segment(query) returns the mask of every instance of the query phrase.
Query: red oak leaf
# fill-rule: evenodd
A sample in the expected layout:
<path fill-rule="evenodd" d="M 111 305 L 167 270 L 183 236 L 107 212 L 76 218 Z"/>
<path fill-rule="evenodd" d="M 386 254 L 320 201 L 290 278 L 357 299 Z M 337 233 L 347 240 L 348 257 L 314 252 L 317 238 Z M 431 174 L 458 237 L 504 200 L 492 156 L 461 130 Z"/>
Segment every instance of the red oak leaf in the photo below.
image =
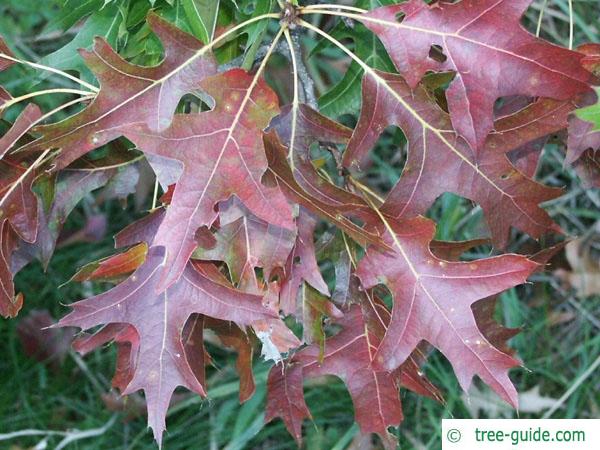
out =
<path fill-rule="evenodd" d="M 294 121 L 293 109 L 289 106 L 283 109 L 281 114 L 272 121 L 269 129 L 276 131 L 282 143 L 289 148 L 293 129 L 294 135 L 294 147 L 292 168 L 295 180 L 309 196 L 325 204 L 333 205 L 339 211 L 358 218 L 368 217 L 372 212 L 364 200 L 360 197 L 337 186 L 319 174 L 311 161 L 310 148 L 311 144 L 318 142 L 336 144 L 347 144 L 352 134 L 351 130 L 340 124 L 326 117 L 304 104 L 300 104 L 297 111 L 297 116 Z M 295 128 L 291 124 L 295 122 Z"/>
<path fill-rule="evenodd" d="M 148 247 L 146 243 L 142 243 L 132 247 L 126 251 L 85 265 L 69 280 L 80 282 L 93 280 L 96 281 L 108 281 L 121 280 L 123 276 L 127 276 L 137 269 L 144 261 L 147 255 Z"/>
<path fill-rule="evenodd" d="M 54 148 L 62 150 L 55 160 L 56 169 L 61 169 L 88 152 L 121 135 L 119 129 L 127 123 L 144 122 L 151 130 L 163 130 L 169 125 L 180 99 L 187 93 L 200 88 L 200 83 L 205 77 L 216 73 L 216 63 L 206 47 L 199 41 L 151 12 L 147 20 L 152 29 L 161 40 L 165 53 L 164 59 L 158 66 L 146 67 L 131 64 L 119 56 L 104 39 L 97 37 L 92 51 L 81 50 L 81 55 L 100 83 L 100 91 L 92 103 L 82 111 L 63 121 L 53 124 L 39 127 L 35 130 L 42 134 L 41 138 L 20 149 L 29 152 Z"/>
<path fill-rule="evenodd" d="M 253 77 L 239 68 L 207 79 L 202 82 L 202 87 L 215 101 L 215 109 L 198 114 L 176 115 L 170 127 L 161 132 L 153 131 L 144 123 L 128 125 L 121 131 L 145 153 L 173 159 L 183 162 L 183 172 L 176 185 L 171 203 L 154 239 L 154 245 L 166 246 L 167 252 L 167 262 L 160 288 L 168 287 L 178 279 L 197 244 L 195 237 L 198 228 L 211 226 L 217 217 L 215 205 L 235 194 L 254 215 L 272 225 L 287 229 L 293 229 L 292 211 L 279 189 L 262 185 L 261 178 L 267 167 L 267 161 L 262 148 L 261 132 L 278 110 L 278 101 L 274 92 L 261 80 L 255 83 Z"/>
<path fill-rule="evenodd" d="M 584 187 L 589 188 L 596 188 L 600 187 L 600 149 L 593 149 L 589 148 L 575 162 L 573 166 L 581 180 Z"/>
<path fill-rule="evenodd" d="M 194 257 L 199 259 L 224 261 L 228 266 L 232 281 L 239 284 L 244 291 L 258 286 L 258 281 L 256 277 L 255 268 L 259 267 L 263 269 L 263 279 L 269 281 L 277 268 L 283 269 L 296 239 L 295 232 L 271 225 L 253 216 L 241 205 L 236 202 L 229 202 L 220 206 L 220 229 L 215 233 L 216 243 L 213 248 L 207 249 L 200 248 L 194 253 Z"/>
<path fill-rule="evenodd" d="M 12 255 L 17 248 L 19 243 L 18 237 L 10 225 L 8 220 L 2 220 L 0 223 L 0 314 L 4 317 L 16 317 L 23 305 L 23 295 L 20 293 L 15 296 L 15 290 L 13 282 Z"/>
<path fill-rule="evenodd" d="M 508 340 L 520 332 L 520 328 L 507 328 L 495 320 L 496 305 L 498 296 L 493 296 L 475 302 L 471 307 L 476 322 L 479 329 L 489 342 L 504 353 L 513 355 L 514 351 L 508 345 Z M 449 261 L 458 261 L 463 253 L 477 246 L 487 244 L 486 240 L 479 239 L 475 240 L 456 242 L 448 242 L 434 241 L 430 244 L 430 248 L 433 254 L 442 260 Z M 557 251 L 554 247 L 545 251 L 543 254 L 530 257 L 531 260 L 536 262 L 542 267 Z M 563 246 L 557 246 L 559 249 Z"/>
<path fill-rule="evenodd" d="M 120 248 L 134 245 L 140 243 L 144 243 L 151 244 L 163 220 L 166 213 L 166 208 L 157 208 L 142 218 L 132 223 L 127 226 L 114 236 L 116 248 Z"/>
<path fill-rule="evenodd" d="M 303 391 L 303 380 L 302 365 L 297 363 L 286 363 L 280 365 L 275 365 L 271 370 L 268 377 L 267 385 L 268 389 L 265 422 L 267 423 L 277 417 L 282 418 L 288 430 L 300 446 L 302 442 L 302 423 L 305 418 L 312 418 L 305 401 Z"/>
<path fill-rule="evenodd" d="M 405 361 L 421 341 L 425 340 L 440 350 L 451 363 L 462 387 L 466 392 L 473 376 L 477 375 L 487 383 L 505 400 L 516 407 L 517 393 L 508 376 L 508 369 L 518 364 L 516 360 L 492 346 L 478 328 L 471 307 L 473 303 L 524 282 L 529 275 L 539 266 L 521 255 L 508 255 L 467 262 L 447 262 L 433 255 L 428 247 L 436 231 L 432 222 L 422 217 L 403 222 L 389 221 L 386 239 L 394 245 L 394 252 L 385 253 L 371 248 L 360 262 L 356 273 L 365 289 L 384 283 L 392 292 L 394 303 L 390 325 L 378 349 L 375 362 L 391 371 Z"/>
<path fill-rule="evenodd" d="M 249 325 L 258 320 L 271 318 L 274 314 L 262 305 L 261 297 L 239 292 L 212 281 L 189 265 L 179 282 L 157 295 L 157 288 L 165 260 L 165 251 L 160 247 L 154 247 L 149 250 L 146 262 L 127 280 L 105 293 L 73 304 L 73 311 L 59 322 L 59 326 L 75 326 L 86 329 L 102 324 L 123 323 L 133 325 L 139 336 L 139 349 L 136 357 L 137 363 L 131 380 L 123 391 L 125 395 L 143 388 L 145 392 L 148 409 L 148 420 L 159 443 L 165 426 L 165 417 L 171 396 L 177 386 L 183 386 L 201 395 L 205 395 L 205 390 L 196 377 L 186 358 L 182 338 L 182 331 L 187 320 L 193 313 L 199 313 L 223 320 L 230 320 L 242 325 Z"/>
<path fill-rule="evenodd" d="M 263 304 L 271 311 L 272 317 L 262 320 L 258 320 L 253 323 L 252 327 L 256 335 L 262 343 L 262 355 L 267 360 L 273 360 L 277 362 L 282 360 L 281 354 L 287 353 L 301 345 L 301 343 L 278 315 L 278 305 L 277 298 L 279 291 L 278 282 L 267 282 L 263 280 L 260 284 L 250 284 L 243 287 L 242 291 L 247 293 L 260 295 L 263 299 Z M 218 269 L 214 264 L 192 259 L 191 264 L 206 277 L 215 282 L 229 288 L 231 287 L 231 282 Z"/>
<path fill-rule="evenodd" d="M 329 296 L 329 289 L 320 272 L 315 254 L 314 233 L 317 224 L 317 220 L 306 211 L 301 209 L 301 213 L 297 219 L 298 235 L 294 246 L 287 260 L 286 267 L 286 276 L 282 283 L 280 295 L 280 309 L 286 314 L 295 314 L 297 311 L 297 299 L 300 288 L 305 282 L 325 296 Z"/>
<path fill-rule="evenodd" d="M 16 144 L 19 139 L 23 137 L 42 116 L 41 111 L 37 105 L 33 104 L 28 104 L 15 121 L 13 125 L 0 139 L 0 159 Z"/>
<path fill-rule="evenodd" d="M 6 44 L 5 40 L 0 37 L 0 72 L 5 70 L 16 63 L 10 59 L 4 58 L 3 55 L 5 55 L 14 58 L 12 53 Z"/>
<path fill-rule="evenodd" d="M 391 373 L 374 369 L 373 358 L 379 345 L 379 339 L 365 327 L 360 307 L 353 306 L 338 323 L 343 328 L 340 332 L 327 340 L 325 353 L 320 360 L 318 346 L 307 347 L 295 355 L 294 359 L 303 363 L 304 378 L 329 374 L 338 376 L 345 382 L 353 401 L 356 419 L 363 433 L 373 432 L 383 435 L 387 434 L 387 427 L 399 425 L 403 418 L 402 413 L 397 382 Z"/>
<path fill-rule="evenodd" d="M 408 389 L 420 395 L 428 397 L 443 403 L 443 396 L 437 387 L 431 383 L 421 370 L 426 361 L 430 346 L 424 342 L 419 345 L 402 365 L 392 372 L 399 385 Z M 384 302 L 376 296 L 373 290 L 359 291 L 358 287 L 353 289 L 353 295 L 354 299 L 359 301 L 362 308 L 363 316 L 363 320 L 371 333 L 377 338 L 377 342 L 381 342 L 388 330 L 391 319 L 391 314 Z M 353 279 L 358 284 L 357 280 L 354 276 Z"/>
<path fill-rule="evenodd" d="M 387 427 L 398 425 L 403 420 L 397 381 L 391 372 L 376 370 L 372 364 L 374 355 L 379 344 L 379 339 L 366 328 L 360 306 L 354 305 L 337 323 L 343 328 L 340 332 L 327 340 L 324 355 L 319 345 L 312 345 L 295 354 L 291 362 L 293 370 L 274 367 L 269 376 L 270 383 L 292 387 L 292 395 L 279 392 L 279 398 L 269 394 L 267 406 L 267 411 L 278 411 L 278 416 L 282 417 L 289 431 L 299 440 L 302 418 L 311 416 L 304 403 L 302 392 L 302 379 L 327 375 L 334 375 L 342 379 L 350 393 L 354 406 L 356 420 L 359 424 L 363 433 L 378 433 L 383 436 L 387 435 Z M 268 419 L 272 418 L 275 414 L 267 414 Z"/>
<path fill-rule="evenodd" d="M 37 235 L 38 226 L 37 221 L 38 214 L 37 200 L 31 189 L 32 184 L 36 174 L 36 170 L 29 170 L 22 166 L 18 161 L 4 157 L 0 162 L 0 218 L 9 222 L 20 238 L 27 242 L 34 242 Z"/>
<path fill-rule="evenodd" d="M 600 130 L 596 129 L 594 123 L 588 122 L 581 119 L 576 116 L 571 116 L 569 123 L 569 130 L 567 146 L 567 154 L 565 160 L 565 164 L 570 164 L 572 165 L 583 156 L 586 151 L 591 150 L 592 152 L 600 150 Z"/>
<path fill-rule="evenodd" d="M 118 389 L 121 393 L 125 391 L 129 383 L 133 378 L 137 361 L 138 352 L 140 344 L 139 334 L 134 326 L 123 323 L 111 323 L 104 326 L 94 333 L 90 334 L 83 333 L 76 338 L 73 343 L 73 348 L 82 355 L 84 355 L 110 342 L 114 342 L 117 346 L 117 359 L 115 373 L 111 382 L 112 386 Z"/>
<path fill-rule="evenodd" d="M 20 320 L 16 327 L 18 336 L 25 353 L 30 357 L 49 366 L 52 370 L 57 371 L 63 363 L 69 352 L 73 338 L 74 329 L 62 329 L 50 328 L 56 321 L 47 310 L 33 310 Z"/>
<path fill-rule="evenodd" d="M 587 43 L 580 45 L 577 49 L 577 51 L 584 54 L 585 56 L 582 61 L 582 64 L 585 69 L 597 76 L 600 76 L 600 44 L 596 43 Z"/>
<path fill-rule="evenodd" d="M 297 181 L 294 174 L 287 161 L 287 149 L 281 142 L 275 130 L 264 135 L 265 148 L 269 162 L 269 174 L 273 176 L 273 182 L 279 186 L 287 197 L 307 210 L 334 224 L 343 230 L 349 236 L 357 242 L 363 245 L 372 244 L 386 246 L 380 236 L 357 225 L 344 215 L 350 215 L 350 211 L 354 210 L 354 204 L 336 203 L 332 201 L 326 202 L 308 193 Z"/>
<path fill-rule="evenodd" d="M 240 378 L 239 396 L 240 402 L 244 402 L 251 398 L 255 390 L 255 383 L 252 369 L 253 353 L 253 346 L 250 337 L 238 326 L 234 323 L 206 317 L 205 320 L 205 326 L 215 332 L 218 338 L 224 346 L 231 348 L 237 352 L 236 368 Z"/>
<path fill-rule="evenodd" d="M 590 91 L 590 84 L 595 78 L 581 66 L 585 55 L 553 45 L 530 34 L 519 22 L 532 0 L 465 0 L 455 3 L 441 1 L 429 6 L 421 0 L 411 0 L 402 4 L 378 8 L 358 18 L 380 38 L 401 75 L 415 88 L 427 71 L 455 71 L 456 75 L 446 93 L 454 129 L 465 139 L 476 152 L 482 147 L 488 134 L 493 128 L 493 105 L 498 98 L 515 95 L 521 95 L 568 100 L 581 93 Z"/>
<path fill-rule="evenodd" d="M 45 208 L 42 201 L 37 202 L 37 214 L 39 229 L 35 241 L 21 246 L 19 253 L 24 260 L 30 260 L 34 257 L 39 259 L 44 267 L 47 267 L 54 252 L 64 224 L 68 216 L 84 197 L 93 191 L 107 184 L 116 173 L 116 169 L 100 170 L 71 170 L 60 173 L 57 177 L 56 182 L 52 179 L 48 182 L 53 184 L 52 191 L 52 200 L 49 207 Z"/>
<path fill-rule="evenodd" d="M 182 342 L 188 364 L 201 386 L 206 386 L 206 379 L 205 366 L 209 364 L 211 360 L 210 356 L 204 346 L 204 332 L 206 316 L 199 314 L 193 314 L 187 321 L 182 331 Z"/>
<path fill-rule="evenodd" d="M 543 186 L 521 174 L 510 162 L 505 154 L 525 142 L 531 141 L 565 127 L 568 113 L 575 107 L 569 103 L 548 100 L 534 104 L 512 115 L 499 119 L 494 133 L 490 134 L 485 146 L 477 157 L 469 147 L 452 129 L 449 117 L 430 97 L 422 86 L 412 91 L 401 76 L 379 72 L 372 76 L 366 75 L 363 81 L 363 106 L 359 121 L 344 157 L 344 164 L 348 167 L 360 168 L 384 127 L 393 124 L 400 126 L 405 133 L 409 144 L 407 161 L 400 179 L 387 198 L 383 211 L 393 217 L 411 217 L 425 213 L 438 196 L 446 192 L 454 192 L 481 205 L 491 231 L 494 243 L 502 249 L 506 245 L 511 225 L 537 238 L 550 229 L 558 229 L 546 212 L 538 206 L 542 202 L 559 196 L 562 191 Z"/>

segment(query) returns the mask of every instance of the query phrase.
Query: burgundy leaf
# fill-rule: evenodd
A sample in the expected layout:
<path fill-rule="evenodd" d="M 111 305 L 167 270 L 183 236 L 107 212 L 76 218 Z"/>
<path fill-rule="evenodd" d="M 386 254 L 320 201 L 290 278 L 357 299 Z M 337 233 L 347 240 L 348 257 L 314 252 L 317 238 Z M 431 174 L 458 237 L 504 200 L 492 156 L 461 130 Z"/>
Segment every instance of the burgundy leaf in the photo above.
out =
<path fill-rule="evenodd" d="M 568 100 L 581 93 L 590 91 L 590 84 L 595 78 L 582 67 L 583 54 L 553 45 L 530 34 L 519 22 L 532 0 L 464 0 L 454 4 L 443 2 L 427 5 L 421 0 L 411 0 L 402 4 L 378 8 L 366 14 L 360 20 L 380 38 L 401 75 L 405 77 L 410 87 L 415 88 L 427 71 L 455 71 L 456 75 L 446 94 L 454 128 L 476 151 L 482 148 L 488 134 L 493 128 L 493 105 L 498 98 L 516 95 L 553 98 L 559 100 Z"/>
<path fill-rule="evenodd" d="M 59 322 L 59 326 L 75 326 L 86 329 L 102 324 L 121 323 L 131 324 L 139 335 L 139 348 L 136 367 L 132 379 L 123 391 L 125 395 L 143 388 L 147 400 L 149 425 L 153 430 L 156 440 L 160 443 L 165 424 L 165 417 L 171 396 L 177 386 L 183 386 L 201 395 L 205 395 L 205 388 L 200 384 L 185 357 L 185 351 L 182 340 L 182 331 L 187 320 L 194 312 L 225 320 L 231 320 L 237 323 L 249 325 L 258 320 L 271 317 L 272 313 L 262 305 L 260 297 L 242 293 L 213 282 L 192 267 L 188 267 L 178 283 L 157 295 L 157 288 L 165 260 L 164 248 L 154 247 L 149 252 L 145 263 L 127 280 L 105 293 L 73 304 L 73 311 Z"/>
<path fill-rule="evenodd" d="M 177 281 L 196 245 L 195 235 L 198 228 L 211 226 L 217 217 L 215 205 L 235 194 L 255 216 L 273 225 L 288 229 L 293 229 L 291 209 L 279 189 L 265 186 L 261 182 L 261 178 L 267 167 L 267 161 L 262 150 L 260 135 L 278 109 L 277 97 L 262 80 L 254 87 L 253 77 L 238 69 L 204 80 L 201 85 L 215 101 L 215 107 L 212 111 L 196 114 L 176 115 L 171 126 L 161 132 L 152 131 L 146 124 L 133 124 L 124 128 L 123 133 L 146 153 L 175 159 L 183 163 L 183 173 L 179 179 L 166 215 L 157 232 L 153 245 L 165 246 L 167 250 L 167 262 L 161 288 L 167 287 Z M 205 151 L 197 151 L 200 145 Z"/>
<path fill-rule="evenodd" d="M 359 121 L 344 157 L 346 167 L 359 168 L 380 134 L 387 125 L 394 124 L 403 128 L 409 143 L 408 158 L 400 179 L 387 198 L 383 211 L 391 216 L 408 218 L 425 213 L 438 196 L 446 192 L 453 192 L 477 202 L 483 209 L 495 244 L 502 248 L 506 246 L 510 227 L 514 226 L 535 237 L 557 227 L 545 211 L 538 206 L 541 202 L 556 198 L 562 191 L 543 186 L 524 176 L 508 160 L 506 153 L 514 148 L 511 144 L 531 141 L 565 127 L 567 114 L 575 106 L 549 101 L 535 104 L 498 121 L 496 132 L 491 135 L 477 157 L 468 146 L 452 129 L 448 115 L 433 102 L 424 88 L 420 87 L 413 92 L 402 78 L 396 75 L 379 72 L 376 78 L 367 75 L 363 81 L 363 107 Z M 393 90 L 395 96 L 382 86 L 383 82 Z"/>
<path fill-rule="evenodd" d="M 211 55 L 198 40 L 177 28 L 152 12 L 147 19 L 152 29 L 160 39 L 165 50 L 164 60 L 158 66 L 146 67 L 131 64 L 118 55 L 103 38 L 96 38 L 93 51 L 83 50 L 79 52 L 100 83 L 100 92 L 91 104 L 81 112 L 63 121 L 39 127 L 35 130 L 42 134 L 41 138 L 25 146 L 22 150 L 30 152 L 54 148 L 62 150 L 55 161 L 56 168 L 61 169 L 93 149 L 97 148 L 121 135 L 120 128 L 129 123 L 143 122 L 152 130 L 161 130 L 169 126 L 178 103 L 185 94 L 199 88 L 202 80 L 216 72 L 216 64 Z"/>
<path fill-rule="evenodd" d="M 372 213 L 364 200 L 359 196 L 353 194 L 335 185 L 318 173 L 311 160 L 310 147 L 314 142 L 318 142 L 338 144 L 346 144 L 352 135 L 351 130 L 317 112 L 306 105 L 300 103 L 297 114 L 294 139 L 293 168 L 294 179 L 309 196 L 320 202 L 334 206 L 340 211 L 355 217 L 362 218 Z M 291 139 L 293 114 L 290 107 L 285 107 L 280 116 L 274 118 L 269 128 L 276 131 L 282 143 L 289 148 Z"/>
<path fill-rule="evenodd" d="M 269 374 L 267 384 L 268 389 L 267 402 L 265 417 L 266 424 L 277 417 L 281 418 L 296 441 L 300 446 L 302 441 L 302 423 L 305 418 L 312 418 L 305 401 L 303 391 L 303 380 L 302 365 L 295 363 L 284 363 L 286 364 L 273 366 Z"/>
<path fill-rule="evenodd" d="M 296 202 L 307 210 L 334 224 L 343 230 L 353 239 L 361 245 L 373 244 L 386 246 L 380 237 L 360 227 L 346 217 L 353 208 L 351 205 L 326 203 L 316 197 L 311 196 L 297 181 L 287 161 L 287 149 L 281 143 L 276 133 L 272 131 L 264 135 L 265 147 L 269 161 L 270 174 L 274 176 L 274 181 L 291 201 Z"/>
<path fill-rule="evenodd" d="M 5 158 L 0 161 L 0 217 L 9 222 L 20 238 L 27 242 L 35 242 L 38 229 L 38 209 L 37 200 L 31 189 L 31 187 L 36 175 L 35 170 L 28 170 L 19 164 L 16 160 Z"/>
<path fill-rule="evenodd" d="M 295 314 L 297 311 L 297 299 L 301 286 L 306 282 L 323 295 L 328 296 L 329 290 L 327 285 L 321 275 L 316 258 L 313 237 L 317 221 L 314 217 L 307 212 L 301 209 L 301 213 L 297 219 L 298 233 L 295 244 L 287 260 L 286 267 L 286 277 L 282 284 L 280 296 L 280 309 L 286 314 Z"/>
<path fill-rule="evenodd" d="M 425 340 L 440 350 L 452 364 L 462 387 L 466 392 L 473 376 L 477 375 L 487 383 L 505 400 L 516 407 L 517 393 L 508 376 L 508 369 L 518 364 L 516 360 L 492 346 L 478 328 L 471 309 L 473 303 L 524 282 L 539 265 L 524 257 L 515 255 L 507 255 L 470 262 L 448 262 L 434 256 L 428 248 L 435 231 L 432 221 L 420 218 L 402 222 L 391 221 L 385 238 L 394 245 L 394 252 L 384 253 L 374 249 L 369 249 L 365 258 L 360 262 L 357 272 L 363 286 L 367 289 L 383 283 L 391 290 L 394 300 L 393 315 L 388 329 L 375 358 L 377 365 L 393 370 L 405 361 L 421 341 Z"/>
<path fill-rule="evenodd" d="M 236 368 L 240 378 L 239 398 L 242 403 L 251 398 L 255 390 L 255 383 L 252 369 L 253 353 L 253 348 L 251 339 L 242 329 L 233 323 L 210 318 L 206 318 L 206 327 L 214 331 L 222 344 L 236 351 L 238 355 L 237 357 Z"/>
<path fill-rule="evenodd" d="M 13 282 L 12 255 L 17 248 L 19 243 L 18 237 L 10 225 L 8 220 L 2 220 L 0 223 L 0 314 L 4 317 L 16 317 L 23 305 L 23 295 L 20 293 L 15 296 L 15 290 Z"/>
<path fill-rule="evenodd" d="M 41 111 L 37 105 L 32 104 L 28 104 L 15 121 L 9 131 L 0 138 L 0 159 L 17 143 L 20 138 L 24 136 L 41 117 Z"/>
<path fill-rule="evenodd" d="M 56 370 L 62 364 L 68 353 L 73 339 L 74 329 L 64 329 L 48 328 L 56 322 L 47 310 L 34 310 L 21 319 L 17 326 L 17 332 L 22 345 L 26 354 L 31 357 L 50 366 Z"/>
<path fill-rule="evenodd" d="M 388 426 L 398 426 L 403 419 L 397 382 L 392 373 L 376 369 L 372 363 L 379 344 L 378 338 L 367 330 L 360 307 L 354 305 L 338 323 L 343 329 L 327 341 L 324 354 L 321 358 L 318 344 L 308 347 L 294 355 L 294 360 L 302 363 L 304 378 L 326 375 L 334 375 L 344 380 L 352 398 L 356 419 L 363 433 L 371 432 L 386 435 Z"/>
<path fill-rule="evenodd" d="M 228 266 L 232 280 L 242 286 L 259 286 L 254 269 L 259 267 L 263 269 L 263 278 L 269 281 L 277 268 L 284 268 L 286 261 L 295 241 L 295 235 L 292 231 L 269 224 L 253 216 L 243 206 L 231 201 L 227 204 L 220 207 L 220 216 L 221 226 L 215 234 L 216 244 L 213 248 L 207 249 L 200 248 L 194 253 L 194 257 L 199 259 L 224 261 Z M 223 225 L 225 219 L 230 222 Z"/>

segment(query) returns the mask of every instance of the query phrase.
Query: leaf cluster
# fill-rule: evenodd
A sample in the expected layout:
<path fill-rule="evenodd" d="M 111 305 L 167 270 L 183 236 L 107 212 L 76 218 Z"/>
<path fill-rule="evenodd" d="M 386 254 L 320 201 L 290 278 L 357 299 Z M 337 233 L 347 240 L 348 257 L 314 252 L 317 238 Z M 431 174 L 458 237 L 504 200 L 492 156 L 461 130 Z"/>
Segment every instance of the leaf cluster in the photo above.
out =
<path fill-rule="evenodd" d="M 254 395 L 253 353 L 260 344 L 262 357 L 275 363 L 268 377 L 267 421 L 281 417 L 294 438 L 301 443 L 303 420 L 312 416 L 304 401 L 303 381 L 329 374 L 343 379 L 350 393 L 361 432 L 378 434 L 386 447 L 396 445 L 387 428 L 401 424 L 403 414 L 398 390 L 405 389 L 443 402 L 443 393 L 423 375 L 429 353 L 436 348 L 449 360 L 463 390 L 478 376 L 508 403 L 517 408 L 517 395 L 508 371 L 521 363 L 506 342 L 517 333 L 494 321 L 496 295 L 523 283 L 562 246 L 549 247 L 535 254 L 504 253 L 516 232 L 537 240 L 556 239 L 563 232 L 542 205 L 565 192 L 535 180 L 543 145 L 551 138 L 563 144 L 567 159 L 587 186 L 600 186 L 597 153 L 600 143 L 597 97 L 600 46 L 593 43 L 569 50 L 534 36 L 520 24 L 530 0 L 395 1 L 359 0 L 354 6 L 321 4 L 299 6 L 294 2 L 249 2 L 188 0 L 119 2 L 86 0 L 66 14 L 48 18 L 43 34 L 77 26 L 71 42 L 33 63 L 0 39 L 0 69 L 4 80 L 17 79 L 23 67 L 37 72 L 23 92 L 0 87 L 0 114 L 22 108 L 0 137 L 0 314 L 16 317 L 25 299 L 13 287 L 13 276 L 33 259 L 49 264 L 66 219 L 82 200 L 102 187 L 102 196 L 121 199 L 146 191 L 148 174 L 155 180 L 151 210 L 115 235 L 116 254 L 84 266 L 71 281 L 100 281 L 115 284 L 110 290 L 75 303 L 58 325 L 83 329 L 73 346 L 84 354 L 112 341 L 119 350 L 113 386 L 125 395 L 142 389 L 155 439 L 161 444 L 167 410 L 175 389 L 181 386 L 204 397 L 209 393 L 204 369 L 212 362 L 204 344 L 205 330 L 212 330 L 223 345 L 236 351 L 242 403 Z M 439 197 L 448 192 L 467 198 L 482 210 L 486 231 L 472 241 L 436 241 L 436 223 L 425 216 Z M 391 126 L 399 128 L 391 144 L 395 159 L 404 163 L 388 193 L 370 182 L 370 168 L 377 160 L 376 145 Z M 327 72 L 334 51 L 345 56 L 343 77 Z M 493 256 L 473 259 L 462 255 L 479 246 L 492 246 Z M 303 52 L 306 31 L 321 39 L 308 55 Z M 50 107 L 35 100 L 48 94 L 66 98 Z M 323 267 L 331 267 L 335 276 L 324 278 Z"/>

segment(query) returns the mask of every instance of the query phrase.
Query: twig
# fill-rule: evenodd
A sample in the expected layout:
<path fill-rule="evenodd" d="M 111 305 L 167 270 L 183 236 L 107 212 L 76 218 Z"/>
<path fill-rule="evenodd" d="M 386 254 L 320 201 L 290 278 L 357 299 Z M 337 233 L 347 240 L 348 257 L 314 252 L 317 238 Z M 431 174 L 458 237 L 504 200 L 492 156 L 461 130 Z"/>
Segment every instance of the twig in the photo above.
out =
<path fill-rule="evenodd" d="M 8 433 L 0 434 L 0 441 L 10 440 L 21 437 L 38 436 L 52 436 L 56 435 L 61 436 L 66 436 L 69 432 L 57 431 L 52 431 L 33 429 L 25 429 L 17 431 Z"/>
<path fill-rule="evenodd" d="M 304 101 L 306 103 L 314 109 L 318 108 L 317 98 L 315 92 L 315 87 L 313 79 L 310 75 L 304 61 L 301 49 L 302 48 L 297 33 L 292 32 L 292 38 L 295 56 L 297 63 L 297 73 L 303 87 Z"/>
<path fill-rule="evenodd" d="M 218 69 L 219 72 L 225 72 L 231 69 L 240 67 L 244 59 L 245 55 L 241 55 L 222 65 Z M 269 50 L 270 45 L 262 45 L 256 53 L 255 59 L 254 63 L 261 62 L 264 58 Z M 287 50 L 284 42 L 278 42 L 277 46 L 275 47 L 274 52 L 282 54 L 283 56 L 287 57 Z"/>

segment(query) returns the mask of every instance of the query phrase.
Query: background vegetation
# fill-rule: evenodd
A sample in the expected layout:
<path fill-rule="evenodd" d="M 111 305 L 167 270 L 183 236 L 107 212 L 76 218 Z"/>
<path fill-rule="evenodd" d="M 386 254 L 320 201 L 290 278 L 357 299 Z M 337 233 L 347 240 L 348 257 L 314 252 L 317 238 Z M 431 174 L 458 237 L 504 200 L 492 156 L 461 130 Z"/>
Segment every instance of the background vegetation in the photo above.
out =
<path fill-rule="evenodd" d="M 52 363 L 25 354 L 20 336 L 36 325 L 27 325 L 34 310 L 47 310 L 54 319 L 68 311 L 64 304 L 106 289 L 106 285 L 67 283 L 77 267 L 112 253 L 112 235 L 151 206 L 149 196 L 128 199 L 127 203 L 104 199 L 101 194 L 85 199 L 70 217 L 63 232 L 62 245 L 45 271 L 39 263 L 31 264 L 16 277 L 17 288 L 28 300 L 18 319 L 0 322 L 0 431 L 14 436 L 0 435 L 0 448 L 62 448 L 66 436 L 85 437 L 71 430 L 87 431 L 90 437 L 69 442 L 68 449 L 135 449 L 156 447 L 147 428 L 140 397 L 123 400 L 109 394 L 115 356 L 113 347 L 82 358 L 68 350 L 62 362 L 56 359 L 61 350 L 47 341 L 44 350 L 55 356 Z M 536 275 L 537 283 L 503 294 L 499 311 L 506 326 L 525 328 L 511 343 L 527 368 L 512 371 L 512 377 L 524 398 L 520 417 L 600 418 L 600 378 L 594 369 L 600 361 L 600 297 L 578 298 L 570 287 L 552 274 L 556 266 L 570 270 L 561 256 L 549 273 Z M 90 77 L 74 49 L 91 45 L 93 35 L 104 35 L 125 57 L 141 65 L 159 62 L 162 50 L 143 21 L 151 6 L 184 29 L 202 37 L 203 29 L 182 0 L 3 0 L 0 6 L 0 33 L 19 56 Z M 182 394 L 170 412 L 164 449 L 280 449 L 296 447 L 280 420 L 265 426 L 263 416 L 267 365 L 256 360 L 257 392 L 244 406 L 238 404 L 236 375 L 232 365 L 233 354 L 208 342 L 216 363 L 208 372 L 209 400 Z M 448 362 L 435 353 L 425 368 L 428 377 L 446 393 L 445 405 L 404 392 L 403 403 L 406 418 L 398 433 L 403 448 L 440 448 L 440 418 L 516 416 L 481 384 L 468 396 L 462 394 Z M 574 173 L 562 167 L 563 150 L 551 143 L 546 146 L 538 176 L 548 184 L 567 187 L 568 194 L 547 205 L 549 212 L 571 236 L 585 236 L 584 245 L 592 256 L 600 254 L 600 192 L 582 188 Z M 343 449 L 351 445 L 358 433 L 349 396 L 340 380 L 328 379 L 305 387 L 308 406 L 317 419 L 306 425 L 307 449 Z M 344 77 L 349 62 L 338 53 L 304 32 L 302 39 L 306 66 L 313 78 L 323 111 L 337 115 L 360 100 L 351 76 Z M 477 237 L 485 233 L 478 208 L 456 196 L 444 195 L 429 212 L 439 224 L 438 238 L 457 240 Z M 567 0 L 534 0 L 524 23 L 534 33 L 540 22 L 543 37 L 565 45 L 569 39 L 569 8 Z M 370 182 L 384 193 L 398 178 L 404 159 L 396 150 L 402 142 L 401 132 L 391 129 L 381 139 L 369 174 Z M 574 1 L 574 42 L 600 41 L 597 1 Z M 250 37 L 246 34 L 218 49 L 221 64 L 237 58 L 248 69 L 260 47 L 260 37 L 268 37 L 269 29 L 256 29 Z M 218 26 L 223 26 L 270 7 L 270 0 L 220 0 Z M 44 74 L 16 66 L 0 76 L 0 83 L 17 96 L 36 86 L 50 85 Z M 289 98 L 287 72 L 281 69 L 288 63 L 283 55 L 270 64 L 269 80 L 284 100 Z M 389 64 L 374 41 L 371 50 L 371 65 Z M 40 103 L 46 110 L 63 102 L 64 98 L 40 98 Z M 394 1 L 359 0 L 360 7 L 371 7 Z M 337 21 L 315 17 L 321 27 L 332 27 Z M 41 433 L 16 437 L 10 433 L 33 429 Z M 515 246 L 529 245 L 523 237 L 515 236 Z M 342 22 L 335 30 L 342 38 L 347 28 Z M 4 119 L 12 121 L 19 110 L 11 110 Z M 344 119 L 350 126 L 355 118 L 344 115 Z M 63 80 L 52 78 L 54 87 Z"/>

